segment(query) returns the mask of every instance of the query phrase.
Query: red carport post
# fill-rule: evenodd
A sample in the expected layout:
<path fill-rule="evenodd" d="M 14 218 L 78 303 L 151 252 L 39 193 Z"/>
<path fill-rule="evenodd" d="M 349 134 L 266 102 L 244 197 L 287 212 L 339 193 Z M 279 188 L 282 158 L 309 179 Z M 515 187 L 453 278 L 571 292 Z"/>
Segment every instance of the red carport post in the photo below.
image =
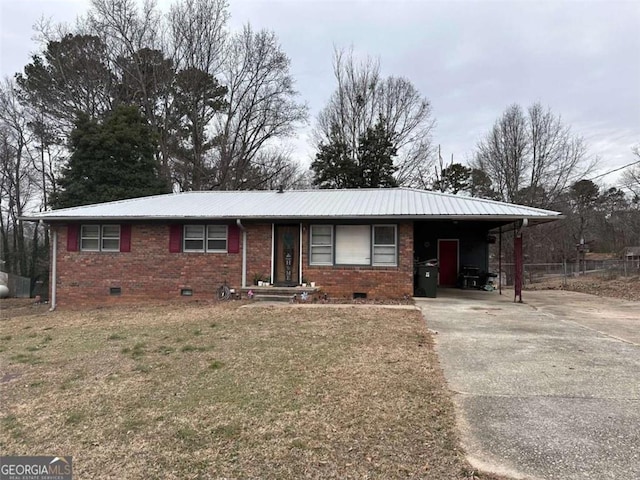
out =
<path fill-rule="evenodd" d="M 515 269 L 514 288 L 515 295 L 514 296 L 514 303 L 516 300 L 520 303 L 522 303 L 523 268 L 522 234 L 517 230 L 514 239 L 514 264 Z"/>

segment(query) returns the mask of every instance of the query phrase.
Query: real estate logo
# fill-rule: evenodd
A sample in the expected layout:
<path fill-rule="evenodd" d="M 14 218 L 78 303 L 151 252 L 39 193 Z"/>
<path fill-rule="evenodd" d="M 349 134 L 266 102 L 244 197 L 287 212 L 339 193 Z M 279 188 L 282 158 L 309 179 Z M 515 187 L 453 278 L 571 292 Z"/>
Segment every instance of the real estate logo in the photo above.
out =
<path fill-rule="evenodd" d="M 72 456 L 63 457 L 51 456 L 0 456 L 0 480 L 72 480 Z"/>

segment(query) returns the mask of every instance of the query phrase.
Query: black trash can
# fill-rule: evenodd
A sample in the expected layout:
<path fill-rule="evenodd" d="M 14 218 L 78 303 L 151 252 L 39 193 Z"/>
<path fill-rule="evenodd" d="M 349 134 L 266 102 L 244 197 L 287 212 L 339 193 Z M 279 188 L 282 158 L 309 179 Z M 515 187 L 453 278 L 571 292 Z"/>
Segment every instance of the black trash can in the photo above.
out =
<path fill-rule="evenodd" d="M 417 271 L 418 279 L 417 284 L 419 296 L 423 296 L 427 297 L 436 298 L 437 294 L 437 283 L 438 267 L 434 265 L 419 265 Z"/>

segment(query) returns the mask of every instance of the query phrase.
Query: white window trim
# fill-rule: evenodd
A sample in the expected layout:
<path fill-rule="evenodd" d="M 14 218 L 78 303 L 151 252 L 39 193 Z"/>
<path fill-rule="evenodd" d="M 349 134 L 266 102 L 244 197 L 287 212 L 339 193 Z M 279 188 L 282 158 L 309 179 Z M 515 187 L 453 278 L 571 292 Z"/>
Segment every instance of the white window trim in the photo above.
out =
<path fill-rule="evenodd" d="M 207 225 L 205 229 L 205 248 L 208 253 L 228 253 L 228 225 L 220 225 L 214 224 L 219 227 L 224 227 L 224 237 L 217 237 L 209 238 L 209 227 L 214 225 Z M 224 240 L 225 244 L 225 249 L 210 249 L 208 246 L 210 240 Z"/>
<path fill-rule="evenodd" d="M 183 252 L 188 253 L 204 253 L 206 246 L 206 225 L 195 225 L 192 224 L 183 226 L 183 231 L 182 248 Z M 202 237 L 196 238 L 187 238 L 187 228 L 190 227 L 194 227 L 194 226 L 198 227 L 202 229 Z M 192 241 L 195 240 L 202 240 L 202 249 L 195 249 L 187 248 L 187 241 Z"/>
<path fill-rule="evenodd" d="M 310 246 L 309 251 L 310 258 L 309 259 L 309 264 L 315 266 L 330 266 L 334 265 L 335 258 L 334 253 L 335 248 L 334 225 L 319 224 L 315 225 L 310 225 L 310 235 L 309 242 Z M 331 238 L 330 245 L 322 244 L 313 244 L 313 231 L 314 227 L 329 227 Z M 314 247 L 326 247 L 329 246 L 331 250 L 330 256 L 331 260 L 328 262 L 321 262 L 313 261 L 314 252 L 313 251 Z"/>
<path fill-rule="evenodd" d="M 100 251 L 109 252 L 119 252 L 121 247 L 121 229 L 120 225 L 101 225 L 100 230 Z M 118 230 L 117 240 L 118 242 L 117 248 L 112 248 L 114 249 L 104 247 L 104 239 L 111 240 L 115 240 L 116 238 L 115 236 L 111 237 L 105 237 L 104 233 L 105 227 L 112 227 L 116 226 Z"/>
<path fill-rule="evenodd" d="M 372 266 L 389 267 L 398 267 L 398 232 L 397 225 L 393 224 L 373 224 L 371 230 L 371 249 L 372 251 L 371 256 L 372 262 Z M 392 227 L 394 230 L 394 244 L 375 244 L 375 229 L 378 227 Z M 394 247 L 394 263 L 385 263 L 375 262 L 375 246 L 382 247 Z"/>
<path fill-rule="evenodd" d="M 112 224 L 105 225 L 99 224 L 84 224 L 80 226 L 80 235 L 79 250 L 85 252 L 105 252 L 109 253 L 120 252 L 121 244 L 121 226 Z M 111 227 L 116 226 L 118 229 L 118 245 L 117 249 L 104 248 L 103 244 L 104 238 L 104 229 L 107 225 Z M 98 227 L 98 233 L 97 237 L 93 236 L 85 236 L 85 227 Z M 97 248 L 84 248 L 84 240 L 97 240 L 98 246 Z M 112 237 L 106 237 L 106 239 L 115 240 L 116 236 Z"/>
<path fill-rule="evenodd" d="M 228 233 L 228 225 L 212 224 L 189 224 L 183 226 L 182 251 L 185 253 L 228 253 L 229 244 Z M 208 249 L 208 242 L 209 238 L 208 231 L 208 227 L 213 225 L 225 227 L 225 235 L 224 239 L 225 243 L 225 249 Z M 192 226 L 202 227 L 203 231 L 203 236 L 199 238 L 193 238 L 187 239 L 186 233 L 187 227 L 194 227 Z M 187 249 L 186 244 L 187 240 L 203 240 L 203 249 Z M 210 240 L 223 240 L 223 237 L 214 237 Z"/>

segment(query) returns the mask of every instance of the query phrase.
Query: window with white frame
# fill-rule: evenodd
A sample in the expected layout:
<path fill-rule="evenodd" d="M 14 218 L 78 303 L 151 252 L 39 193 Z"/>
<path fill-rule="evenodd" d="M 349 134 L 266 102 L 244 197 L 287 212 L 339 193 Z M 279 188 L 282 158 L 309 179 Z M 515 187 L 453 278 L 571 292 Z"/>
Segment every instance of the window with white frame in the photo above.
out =
<path fill-rule="evenodd" d="M 311 225 L 310 244 L 310 265 L 333 265 L 333 225 Z"/>
<path fill-rule="evenodd" d="M 80 236 L 80 249 L 83 251 L 94 251 L 117 252 L 120 250 L 120 225 L 82 225 Z"/>
<path fill-rule="evenodd" d="M 393 266 L 397 265 L 397 250 L 396 229 L 396 225 L 373 225 L 373 260 L 372 264 L 375 266 Z"/>
<path fill-rule="evenodd" d="M 360 265 L 383 266 L 397 266 L 398 257 L 397 234 L 397 225 L 312 225 L 310 237 L 310 265 Z"/>
<path fill-rule="evenodd" d="M 100 251 L 100 225 L 81 225 L 81 234 L 80 249 L 83 251 Z"/>
<path fill-rule="evenodd" d="M 184 225 L 184 241 L 183 250 L 186 252 L 205 252 L 205 225 Z"/>
<path fill-rule="evenodd" d="M 227 252 L 227 225 L 207 225 L 207 252 Z"/>
<path fill-rule="evenodd" d="M 103 225 L 101 232 L 101 251 L 120 251 L 120 225 Z"/>
<path fill-rule="evenodd" d="M 228 227 L 225 225 L 184 225 L 183 248 L 183 252 L 198 252 L 227 253 L 227 247 Z"/>

